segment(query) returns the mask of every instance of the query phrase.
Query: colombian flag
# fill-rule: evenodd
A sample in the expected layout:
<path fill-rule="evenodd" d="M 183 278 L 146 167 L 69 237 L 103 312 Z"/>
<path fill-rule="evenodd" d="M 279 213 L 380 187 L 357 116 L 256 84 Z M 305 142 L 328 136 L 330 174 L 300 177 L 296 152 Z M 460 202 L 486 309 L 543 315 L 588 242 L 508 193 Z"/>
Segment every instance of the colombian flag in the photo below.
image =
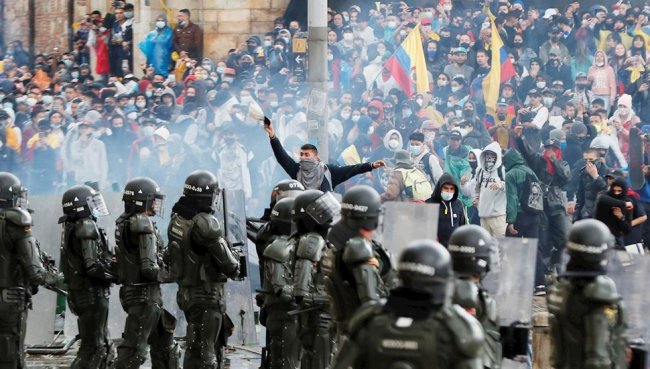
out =
<path fill-rule="evenodd" d="M 419 23 L 404 40 L 400 46 L 386 62 L 384 66 L 383 77 L 385 83 L 392 77 L 409 98 L 417 91 L 417 93 L 424 93 L 429 91 L 429 86 L 427 68 L 422 43 Z"/>
<path fill-rule="evenodd" d="M 510 79 L 516 74 L 515 69 L 508 57 L 504 45 L 494 21 L 494 17 L 490 10 L 486 8 L 485 10 L 491 21 L 491 66 L 490 71 L 486 76 L 482 77 L 482 81 L 475 83 L 481 87 L 486 108 L 488 112 L 495 112 L 496 106 L 500 91 L 500 84 Z"/>

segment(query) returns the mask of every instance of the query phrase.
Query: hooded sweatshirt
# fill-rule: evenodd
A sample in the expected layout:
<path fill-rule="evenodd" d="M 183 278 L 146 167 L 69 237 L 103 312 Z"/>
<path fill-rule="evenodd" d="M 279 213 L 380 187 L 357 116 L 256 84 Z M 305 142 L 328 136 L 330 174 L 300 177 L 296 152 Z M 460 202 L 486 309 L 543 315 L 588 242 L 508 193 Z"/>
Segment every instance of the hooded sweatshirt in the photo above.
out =
<path fill-rule="evenodd" d="M 518 218 L 518 214 L 523 211 L 520 205 L 521 195 L 523 192 L 526 181 L 526 175 L 531 174 L 536 177 L 535 173 L 528 167 L 527 167 L 521 154 L 515 149 L 510 149 L 505 154 L 503 160 L 506 171 L 507 193 L 507 207 L 506 222 L 509 224 L 514 224 Z"/>
<path fill-rule="evenodd" d="M 478 160 L 478 168 L 475 175 L 476 185 L 474 195 L 479 201 L 478 207 L 479 217 L 484 218 L 502 216 L 506 214 L 506 194 L 505 171 L 502 167 L 502 158 L 501 149 L 498 142 L 491 142 L 480 154 Z M 496 154 L 496 161 L 493 167 L 489 171 L 486 167 L 486 152 L 491 152 Z M 493 184 L 496 184 L 496 188 L 491 188 Z"/>
<path fill-rule="evenodd" d="M 595 96 L 608 96 L 611 105 L 613 103 L 616 96 L 616 76 L 612 67 L 608 63 L 607 54 L 600 50 L 595 53 L 592 65 L 589 70 L 588 74 L 588 78 L 592 85 L 591 90 Z M 599 67 L 596 63 L 596 57 L 600 52 L 604 57 L 604 65 Z"/>
<path fill-rule="evenodd" d="M 463 203 L 458 199 L 459 189 L 455 179 L 449 173 L 444 173 L 440 178 L 434 190 L 432 197 L 427 202 L 440 204 L 439 211 L 438 236 L 438 241 L 446 247 L 453 231 L 466 223 L 466 217 L 464 211 Z M 450 184 L 454 186 L 454 194 L 451 200 L 447 201 L 443 200 L 441 195 L 442 191 L 442 186 L 445 184 Z"/>
<path fill-rule="evenodd" d="M 626 202 L 631 200 L 627 197 L 628 187 L 626 181 L 623 177 L 617 177 L 612 183 L 608 191 L 602 191 L 597 197 L 594 214 L 595 219 L 599 220 L 606 224 L 615 237 L 621 237 L 629 233 L 631 229 L 632 211 L 626 210 Z M 624 217 L 620 219 L 613 215 L 613 209 L 618 207 L 622 210 Z M 611 192 L 613 187 L 619 187 L 624 191 L 619 195 L 615 195 Z"/>

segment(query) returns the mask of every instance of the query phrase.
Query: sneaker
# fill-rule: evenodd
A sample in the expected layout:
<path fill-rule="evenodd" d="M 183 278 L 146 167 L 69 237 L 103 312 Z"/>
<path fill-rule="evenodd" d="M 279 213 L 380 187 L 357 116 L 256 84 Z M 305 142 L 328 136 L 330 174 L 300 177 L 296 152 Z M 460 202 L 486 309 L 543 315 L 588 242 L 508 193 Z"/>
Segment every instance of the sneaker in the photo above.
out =
<path fill-rule="evenodd" d="M 545 296 L 546 294 L 546 288 L 544 285 L 540 285 L 535 287 L 534 296 Z"/>

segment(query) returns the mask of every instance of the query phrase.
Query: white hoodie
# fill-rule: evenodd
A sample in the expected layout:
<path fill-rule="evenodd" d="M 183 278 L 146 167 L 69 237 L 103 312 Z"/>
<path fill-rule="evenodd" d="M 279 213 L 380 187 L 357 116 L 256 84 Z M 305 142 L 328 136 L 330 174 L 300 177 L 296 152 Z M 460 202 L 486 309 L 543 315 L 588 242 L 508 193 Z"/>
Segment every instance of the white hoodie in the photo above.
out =
<path fill-rule="evenodd" d="M 501 148 L 497 142 L 492 142 L 482 151 L 478 159 L 478 166 L 476 174 L 476 185 L 474 195 L 479 201 L 478 207 L 479 217 L 484 218 L 506 215 L 507 196 L 506 195 L 505 170 L 502 166 L 502 157 Z M 496 161 L 494 166 L 490 172 L 485 169 L 485 157 L 488 150 L 496 154 Z M 497 188 L 493 189 L 489 188 L 493 184 L 497 184 Z M 496 170 L 502 171 L 500 177 Z"/>

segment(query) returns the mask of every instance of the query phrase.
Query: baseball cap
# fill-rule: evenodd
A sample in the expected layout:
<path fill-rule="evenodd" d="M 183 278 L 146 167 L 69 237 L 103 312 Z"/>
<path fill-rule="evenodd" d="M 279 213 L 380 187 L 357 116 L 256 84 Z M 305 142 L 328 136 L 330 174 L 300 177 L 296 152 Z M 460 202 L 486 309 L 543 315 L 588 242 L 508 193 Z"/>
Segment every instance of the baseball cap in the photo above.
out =
<path fill-rule="evenodd" d="M 449 139 L 452 140 L 462 140 L 462 135 L 460 131 L 458 130 L 452 130 L 450 133 Z"/>
<path fill-rule="evenodd" d="M 549 147 L 549 146 L 557 148 L 560 148 L 560 142 L 554 139 L 547 139 L 543 144 L 544 147 Z"/>
<path fill-rule="evenodd" d="M 611 177 L 612 178 L 621 177 L 623 176 L 623 172 L 621 170 L 617 169 L 611 169 L 605 176 L 605 178 Z"/>

